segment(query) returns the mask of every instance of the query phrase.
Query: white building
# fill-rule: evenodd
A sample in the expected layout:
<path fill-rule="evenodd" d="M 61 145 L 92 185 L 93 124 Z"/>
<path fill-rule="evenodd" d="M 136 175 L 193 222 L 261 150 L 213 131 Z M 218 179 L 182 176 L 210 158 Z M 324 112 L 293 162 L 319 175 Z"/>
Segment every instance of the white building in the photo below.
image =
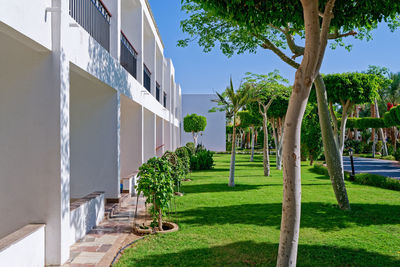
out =
<path fill-rule="evenodd" d="M 209 110 L 218 105 L 211 101 L 218 97 L 214 94 L 182 94 L 182 123 L 184 117 L 189 114 L 195 114 L 204 116 L 207 120 L 207 125 L 205 130 L 198 138 L 198 143 L 204 145 L 207 149 L 220 152 L 222 151 L 226 151 L 226 123 L 225 112 L 216 112 L 210 113 Z M 188 142 L 193 142 L 193 138 L 191 133 L 186 133 L 182 125 L 181 132 L 181 145 L 184 145 Z"/>
<path fill-rule="evenodd" d="M 180 142 L 181 92 L 180 86 L 175 83 L 175 71 L 171 60 L 164 58 L 162 41 L 147 1 L 140 0 L 0 0 L 0 214 L 0 266 L 38 266 L 63 264 L 69 257 L 69 247 L 104 217 L 104 201 L 119 201 L 121 179 L 132 177 L 144 161 L 167 150 L 174 150 Z"/>

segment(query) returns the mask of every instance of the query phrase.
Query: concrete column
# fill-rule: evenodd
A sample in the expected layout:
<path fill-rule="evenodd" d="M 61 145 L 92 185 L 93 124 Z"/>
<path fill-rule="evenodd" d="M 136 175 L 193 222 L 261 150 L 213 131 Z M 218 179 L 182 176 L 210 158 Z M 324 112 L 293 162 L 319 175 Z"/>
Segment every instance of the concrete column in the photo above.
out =
<path fill-rule="evenodd" d="M 144 13 L 143 8 L 141 5 L 139 8 L 135 9 L 135 15 L 136 15 L 139 22 L 139 27 L 135 30 L 139 31 L 137 33 L 140 37 L 140 41 L 138 42 L 139 46 L 137 48 L 138 52 L 137 65 L 137 79 L 139 83 L 143 85 L 143 77 L 144 65 L 143 67 L 144 61 L 144 23 L 143 18 L 144 20 Z"/>
<path fill-rule="evenodd" d="M 156 155 L 155 151 L 156 147 L 155 124 L 156 125 L 155 121 L 155 117 L 154 113 L 151 112 L 146 109 L 144 109 L 143 116 L 143 145 L 144 157 L 144 161 L 146 161 L 150 158 L 155 156 Z"/>
<path fill-rule="evenodd" d="M 156 46 L 156 41 L 155 36 L 152 40 L 151 45 L 152 46 L 147 49 L 151 49 L 151 57 L 153 68 L 151 78 L 151 93 L 155 98 L 156 96 L 156 91 L 157 69 L 157 65 Z"/>
<path fill-rule="evenodd" d="M 121 27 L 121 0 L 104 0 L 103 2 L 112 15 L 111 17 L 110 26 L 110 54 L 119 61 L 120 59 L 120 49 Z"/>
<path fill-rule="evenodd" d="M 142 157 L 143 153 L 142 146 L 143 142 L 142 129 L 142 107 L 128 98 L 121 95 L 121 130 L 120 128 L 121 136 L 120 148 L 121 168 L 121 177 L 125 178 L 134 172 L 137 171 L 143 162 L 143 158 Z"/>

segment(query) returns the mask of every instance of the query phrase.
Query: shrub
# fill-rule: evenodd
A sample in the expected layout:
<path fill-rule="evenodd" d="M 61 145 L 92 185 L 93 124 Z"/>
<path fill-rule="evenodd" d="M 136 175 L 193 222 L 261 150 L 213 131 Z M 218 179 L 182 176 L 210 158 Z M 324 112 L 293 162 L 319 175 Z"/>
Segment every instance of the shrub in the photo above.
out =
<path fill-rule="evenodd" d="M 366 173 L 361 173 L 363 174 L 357 174 L 355 177 L 355 182 L 359 184 L 372 186 L 399 191 L 400 191 L 400 181 L 395 179 L 390 178 L 378 175 Z"/>
<path fill-rule="evenodd" d="M 354 183 L 365 185 L 373 186 L 381 188 L 393 190 L 400 191 L 400 180 L 393 179 L 391 178 L 373 174 L 366 173 L 362 173 L 360 174 L 356 174 L 355 176 Z M 320 164 L 315 164 L 313 168 L 311 170 L 315 173 L 326 176 L 328 178 L 329 178 L 328 169 L 322 165 Z M 350 176 L 349 172 L 344 172 L 345 180 L 349 180 Z"/>
<path fill-rule="evenodd" d="M 189 172 L 190 170 L 190 158 L 189 153 L 190 153 L 188 148 L 186 147 L 178 147 L 175 152 L 177 156 L 181 159 L 182 163 L 182 167 L 184 168 L 184 179 Z"/>
<path fill-rule="evenodd" d="M 170 172 L 175 185 L 178 186 L 178 192 L 179 190 L 179 186 L 181 181 L 185 176 L 185 170 L 183 161 L 179 158 L 175 152 L 167 151 L 167 153 L 166 151 L 162 157 L 162 158 L 169 162 L 171 168 Z"/>
<path fill-rule="evenodd" d="M 213 157 L 213 152 L 203 149 L 205 150 L 200 150 L 194 155 L 190 158 L 190 166 L 191 170 L 208 170 L 212 168 L 214 164 Z"/>
<path fill-rule="evenodd" d="M 190 157 L 195 154 L 195 146 L 193 142 L 189 142 L 185 145 L 189 150 L 189 155 Z"/>
<path fill-rule="evenodd" d="M 171 173 L 171 168 L 170 164 L 166 159 L 154 157 L 150 159 L 140 167 L 138 175 L 140 178 L 136 187 L 139 195 L 142 191 L 146 199 L 146 203 L 150 203 L 153 205 L 150 211 L 153 221 L 151 225 L 153 227 L 158 226 L 161 231 L 162 229 L 162 217 L 165 210 L 169 208 L 169 203 L 173 196 L 174 190 L 173 191 L 174 182 Z"/>
<path fill-rule="evenodd" d="M 400 161 L 400 149 L 397 149 L 397 150 L 393 152 L 393 155 L 396 161 Z M 393 151 L 393 148 L 392 149 Z"/>
<path fill-rule="evenodd" d="M 363 143 L 361 141 L 357 140 L 349 140 L 349 139 L 345 141 L 345 148 L 347 149 L 352 148 L 354 153 L 356 154 L 360 154 L 363 151 L 364 147 Z"/>
<path fill-rule="evenodd" d="M 378 141 L 375 146 L 375 151 L 377 152 L 381 152 L 382 151 L 383 145 L 382 141 Z"/>

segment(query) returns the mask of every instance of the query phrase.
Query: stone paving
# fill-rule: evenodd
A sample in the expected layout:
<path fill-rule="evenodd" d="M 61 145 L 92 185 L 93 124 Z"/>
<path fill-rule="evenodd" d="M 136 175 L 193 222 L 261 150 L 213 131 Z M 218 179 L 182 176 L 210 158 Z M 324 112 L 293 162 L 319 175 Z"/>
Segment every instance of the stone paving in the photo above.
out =
<path fill-rule="evenodd" d="M 70 258 L 67 263 L 62 266 L 64 267 L 80 267 L 109 266 L 120 248 L 141 237 L 136 235 L 132 231 L 132 226 L 134 221 L 134 217 L 136 205 L 136 197 L 129 197 L 125 196 L 119 206 L 108 219 L 106 219 L 100 224 L 86 235 L 83 239 L 74 244 L 70 249 Z M 145 212 L 144 199 L 139 197 L 138 214 L 137 222 L 144 220 Z"/>

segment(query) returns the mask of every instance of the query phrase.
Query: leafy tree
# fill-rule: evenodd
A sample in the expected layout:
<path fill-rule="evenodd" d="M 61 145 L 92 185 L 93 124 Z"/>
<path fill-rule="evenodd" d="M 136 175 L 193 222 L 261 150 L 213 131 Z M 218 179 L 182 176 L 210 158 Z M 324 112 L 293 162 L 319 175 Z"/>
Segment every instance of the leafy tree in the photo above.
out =
<path fill-rule="evenodd" d="M 311 93 L 310 99 L 305 112 L 305 117 L 304 115 L 301 131 L 301 143 L 302 147 L 306 150 L 310 160 L 310 165 L 313 165 L 314 160 L 317 160 L 323 152 L 322 147 L 322 139 L 321 132 L 318 115 L 318 106 L 316 100 L 315 89 L 313 89 Z"/>
<path fill-rule="evenodd" d="M 195 146 L 197 146 L 197 141 L 199 132 L 201 132 L 205 130 L 207 123 L 206 117 L 195 114 L 189 114 L 191 115 L 186 115 L 184 118 L 184 131 L 187 132 L 191 132 L 192 134 Z"/>
<path fill-rule="evenodd" d="M 231 156 L 230 171 L 229 182 L 229 186 L 233 187 L 235 186 L 234 179 L 235 162 L 236 148 L 236 144 L 235 146 L 236 140 L 236 120 L 238 112 L 245 106 L 250 99 L 250 93 L 248 88 L 244 88 L 240 90 L 235 91 L 233 86 L 232 79 L 230 79 L 230 86 L 228 86 L 223 94 L 216 93 L 218 99 L 212 100 L 219 105 L 221 109 L 225 110 L 227 115 L 228 116 L 232 117 L 233 121 L 232 146 Z"/>
<path fill-rule="evenodd" d="M 268 112 L 271 106 L 275 101 L 277 97 L 287 93 L 287 87 L 283 83 L 287 83 L 288 81 L 279 75 L 279 71 L 275 70 L 274 72 L 271 72 L 265 75 L 247 73 L 243 87 L 251 89 L 254 96 L 254 100 L 257 104 L 259 112 L 262 116 L 264 137 L 263 148 L 263 155 L 264 175 L 269 177 L 270 173 L 269 148 L 268 147 Z"/>
<path fill-rule="evenodd" d="M 240 119 L 240 126 L 243 128 L 249 128 L 251 133 L 251 154 L 250 161 L 253 162 L 254 160 L 255 133 L 257 128 L 261 123 L 260 122 L 260 116 L 256 116 L 252 113 L 250 113 L 247 109 L 246 111 L 242 111 L 238 112 L 238 115 Z"/>
<path fill-rule="evenodd" d="M 297 69 L 292 94 L 290 98 L 287 115 L 285 121 L 286 126 L 285 130 L 283 154 L 284 162 L 284 188 L 280 244 L 277 265 L 282 266 L 296 266 L 299 227 L 300 223 L 301 184 L 300 179 L 300 128 L 312 82 L 316 83 L 321 128 L 323 132 L 323 143 L 329 153 L 325 153 L 333 188 L 339 205 L 343 209 L 350 209 L 344 183 L 341 156 L 337 148 L 329 116 L 329 111 L 325 95 L 325 86 L 319 71 L 322 64 L 328 40 L 334 40 L 332 47 L 344 45 L 343 38 L 347 36 L 355 36 L 358 28 L 358 38 L 369 38 L 371 30 L 377 27 L 378 23 L 383 20 L 389 21 L 389 26 L 393 29 L 400 25 L 398 14 L 400 10 L 400 2 L 388 0 L 375 1 L 363 0 L 336 1 L 332 0 L 284 0 L 280 1 L 272 0 L 234 0 L 182 0 L 184 10 L 192 15 L 181 23 L 183 31 L 188 33 L 195 40 L 208 52 L 218 43 L 225 54 L 243 53 L 247 51 L 254 52 L 260 47 L 270 50 L 277 55 L 285 62 Z M 295 43 L 295 35 L 305 37 L 305 46 L 301 47 Z M 288 46 L 294 57 L 287 56 L 283 50 Z M 180 40 L 179 45 L 186 46 L 190 39 Z M 301 64 L 292 59 L 303 55 Z"/>
<path fill-rule="evenodd" d="M 150 159 L 140 167 L 138 175 L 140 178 L 137 187 L 138 195 L 142 192 L 146 199 L 146 203 L 152 204 L 151 213 L 153 220 L 152 227 L 158 226 L 159 230 L 162 230 L 162 220 L 163 212 L 169 208 L 170 200 L 172 199 L 174 191 L 173 187 L 174 185 L 174 181 L 171 175 L 171 168 L 170 164 L 166 159 L 154 157 Z"/>
<path fill-rule="evenodd" d="M 334 123 L 334 129 L 337 136 L 340 152 L 343 153 L 345 137 L 346 123 L 351 107 L 358 104 L 373 103 L 376 97 L 378 97 L 378 90 L 382 85 L 384 81 L 374 74 L 356 73 L 345 73 L 341 74 L 330 74 L 323 77 L 327 88 L 329 105 L 330 105 L 331 113 Z M 333 106 L 335 104 L 340 104 L 342 109 L 340 130 L 337 126 L 338 126 Z"/>

